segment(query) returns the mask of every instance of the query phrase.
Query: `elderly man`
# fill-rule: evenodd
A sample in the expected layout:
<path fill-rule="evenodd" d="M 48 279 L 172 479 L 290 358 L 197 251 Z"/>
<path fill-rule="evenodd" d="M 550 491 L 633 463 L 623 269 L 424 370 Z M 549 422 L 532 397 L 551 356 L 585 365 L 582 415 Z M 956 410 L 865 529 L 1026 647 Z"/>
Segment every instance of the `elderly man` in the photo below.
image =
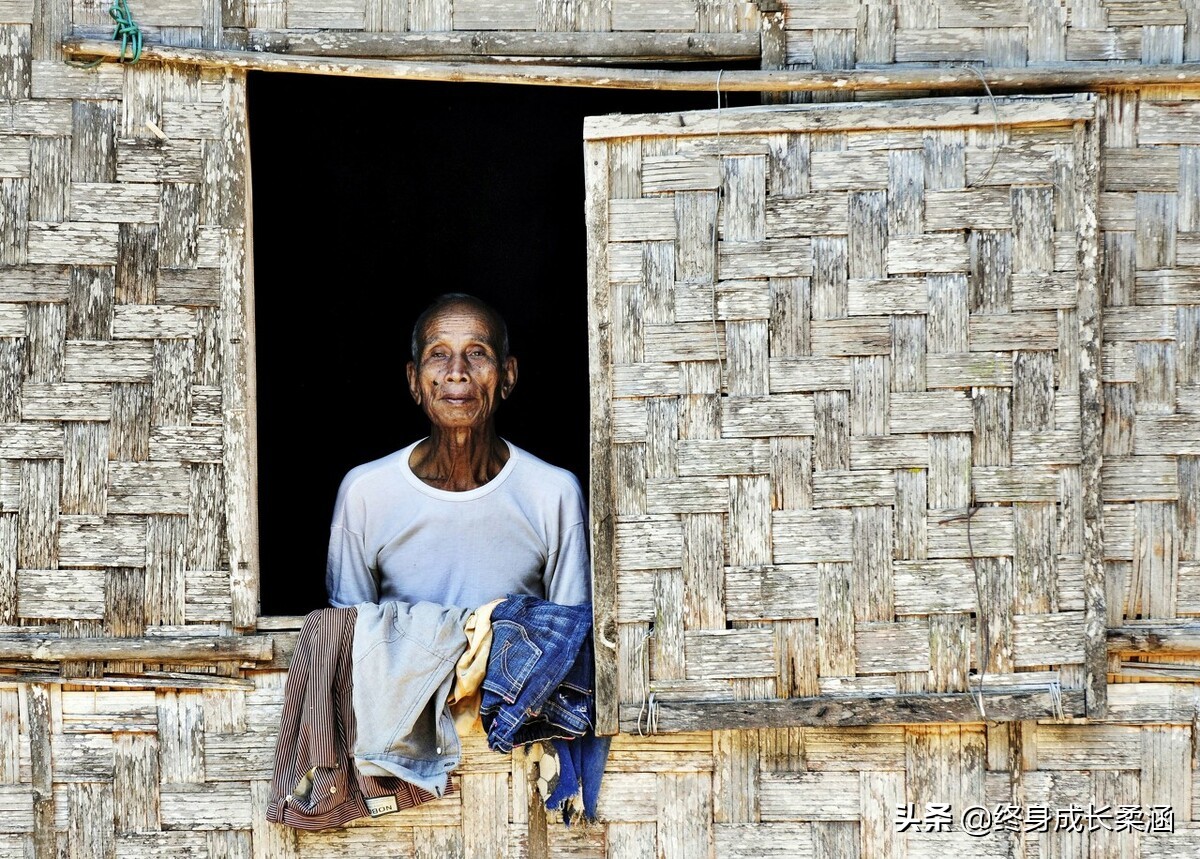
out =
<path fill-rule="evenodd" d="M 508 353 L 507 325 L 495 310 L 475 297 L 458 293 L 441 296 L 417 319 L 412 338 L 412 361 L 407 364 L 409 392 L 431 422 L 429 436 L 385 457 L 354 468 L 344 477 L 336 499 L 327 561 L 326 586 L 333 607 L 395 600 L 475 607 L 509 594 L 530 594 L 569 606 L 590 602 L 586 520 L 582 493 L 576 477 L 531 455 L 496 435 L 494 417 L 500 402 L 509 396 L 517 380 L 517 360 Z"/>

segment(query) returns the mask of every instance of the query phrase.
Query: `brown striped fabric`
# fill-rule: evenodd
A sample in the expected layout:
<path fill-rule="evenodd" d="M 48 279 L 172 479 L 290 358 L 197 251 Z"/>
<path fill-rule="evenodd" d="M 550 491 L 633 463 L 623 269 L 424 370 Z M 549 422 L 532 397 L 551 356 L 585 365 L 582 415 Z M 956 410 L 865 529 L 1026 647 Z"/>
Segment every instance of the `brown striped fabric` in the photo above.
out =
<path fill-rule="evenodd" d="M 374 778 L 361 775 L 355 767 L 350 753 L 355 742 L 356 723 L 352 705 L 352 644 L 357 611 L 354 607 L 322 609 L 308 615 L 298 639 L 288 674 L 267 819 L 302 829 L 323 829 L 342 825 L 369 814 L 366 799 L 395 797 L 396 810 L 411 808 L 436 798 L 430 793 L 394 777 Z M 451 783 L 446 793 L 455 791 Z"/>

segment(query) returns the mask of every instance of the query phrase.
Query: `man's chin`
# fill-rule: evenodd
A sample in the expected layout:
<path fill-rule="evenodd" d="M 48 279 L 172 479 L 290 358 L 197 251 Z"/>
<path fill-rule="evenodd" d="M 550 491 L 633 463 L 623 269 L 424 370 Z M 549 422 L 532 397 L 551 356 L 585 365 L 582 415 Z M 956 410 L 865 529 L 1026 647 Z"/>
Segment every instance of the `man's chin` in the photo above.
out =
<path fill-rule="evenodd" d="M 481 430 L 485 428 L 488 422 L 486 415 L 481 415 L 475 410 L 453 409 L 434 409 L 429 416 L 432 423 L 443 430 L 456 429 L 472 429 Z"/>

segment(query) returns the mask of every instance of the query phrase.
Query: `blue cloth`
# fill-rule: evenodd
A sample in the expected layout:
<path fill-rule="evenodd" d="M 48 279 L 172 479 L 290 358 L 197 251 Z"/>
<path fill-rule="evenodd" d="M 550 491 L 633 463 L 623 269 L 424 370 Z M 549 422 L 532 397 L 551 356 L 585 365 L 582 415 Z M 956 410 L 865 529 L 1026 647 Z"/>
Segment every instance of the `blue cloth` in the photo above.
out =
<path fill-rule="evenodd" d="M 493 610 L 491 618 L 493 638 L 482 689 L 481 714 L 490 749 L 508 753 L 515 746 L 547 739 L 580 737 L 591 728 L 594 720 L 592 685 L 594 668 L 591 650 L 591 605 L 565 606 L 527 595 L 510 595 Z"/>
<path fill-rule="evenodd" d="M 568 799 L 581 790 L 586 818 L 593 820 L 610 743 L 609 738 L 594 736 L 594 665 L 591 634 L 591 605 L 564 606 L 527 595 L 510 595 L 491 614 L 493 638 L 482 694 L 481 715 L 491 749 L 508 753 L 515 746 L 547 739 L 553 740 L 560 761 L 560 782 L 546 804 L 549 809 L 562 807 L 568 823 L 572 809 Z"/>
<path fill-rule="evenodd" d="M 558 755 L 560 766 L 559 784 L 546 802 L 547 809 L 562 809 L 564 822 L 570 824 L 573 812 L 571 799 L 578 792 L 582 793 L 584 817 L 590 821 L 595 820 L 599 791 L 610 744 L 610 737 L 598 737 L 590 732 L 575 740 L 556 739 L 552 741 Z"/>

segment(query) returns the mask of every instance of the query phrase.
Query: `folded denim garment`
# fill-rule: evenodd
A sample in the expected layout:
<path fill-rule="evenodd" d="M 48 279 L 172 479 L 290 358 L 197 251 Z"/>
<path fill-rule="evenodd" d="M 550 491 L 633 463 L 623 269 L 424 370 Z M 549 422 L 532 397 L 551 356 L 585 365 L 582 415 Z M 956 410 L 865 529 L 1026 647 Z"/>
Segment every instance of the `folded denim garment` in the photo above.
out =
<path fill-rule="evenodd" d="M 609 739 L 594 736 L 594 665 L 591 635 L 591 605 L 564 606 L 526 595 L 511 595 L 491 612 L 493 639 L 484 681 L 481 714 L 490 749 L 509 753 L 514 746 L 554 739 L 562 769 L 559 785 L 547 802 L 547 808 L 564 808 L 564 820 L 569 822 L 571 810 L 568 799 L 581 789 L 585 816 L 594 819 L 600 783 L 608 753 Z"/>
<path fill-rule="evenodd" d="M 592 686 L 594 669 L 590 643 L 591 605 L 564 606 L 527 595 L 510 595 L 492 611 L 493 640 L 483 687 L 481 714 L 490 749 L 509 753 L 513 746 L 546 739 L 579 737 L 592 727 L 594 716 Z"/>
<path fill-rule="evenodd" d="M 372 776 L 396 776 L 438 796 L 443 795 L 448 774 L 458 765 L 462 751 L 448 702 L 455 679 L 455 665 L 469 645 L 463 627 L 470 610 L 424 602 L 410 604 L 394 600 L 380 604 L 363 604 L 357 607 L 358 615 L 353 638 L 353 704 L 358 730 L 352 753 L 360 774 Z"/>

